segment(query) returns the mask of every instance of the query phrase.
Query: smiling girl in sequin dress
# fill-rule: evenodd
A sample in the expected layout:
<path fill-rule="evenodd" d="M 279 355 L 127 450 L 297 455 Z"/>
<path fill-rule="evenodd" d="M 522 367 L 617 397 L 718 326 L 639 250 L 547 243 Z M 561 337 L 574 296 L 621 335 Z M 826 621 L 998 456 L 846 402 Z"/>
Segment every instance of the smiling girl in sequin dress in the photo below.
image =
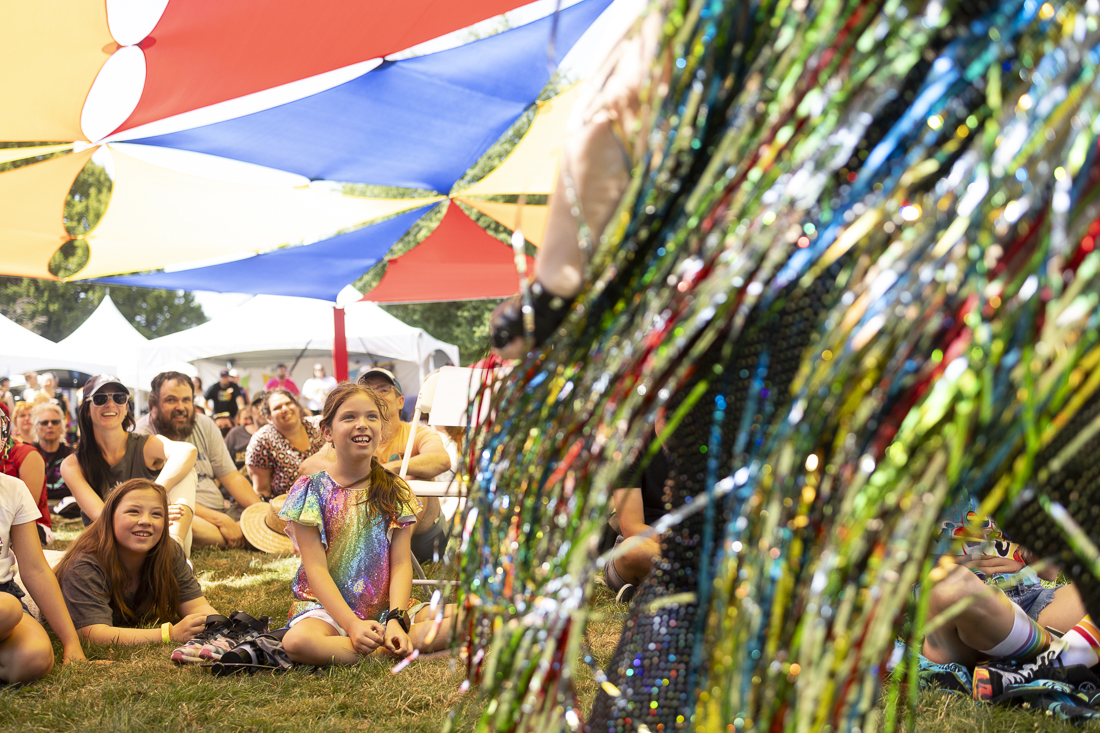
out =
<path fill-rule="evenodd" d="M 454 607 L 443 609 L 447 621 L 437 634 L 426 605 L 407 613 L 412 579 L 410 541 L 419 503 L 405 482 L 381 466 L 373 454 L 380 443 L 386 404 L 368 387 L 344 382 L 328 395 L 320 424 L 326 439 L 332 442 L 338 459 L 328 470 L 298 479 L 288 494 L 280 516 L 288 521 L 287 529 L 300 551 L 302 564 L 291 586 L 295 599 L 283 645 L 292 660 L 313 665 L 354 664 L 379 649 L 398 655 L 441 649 L 450 641 Z"/>

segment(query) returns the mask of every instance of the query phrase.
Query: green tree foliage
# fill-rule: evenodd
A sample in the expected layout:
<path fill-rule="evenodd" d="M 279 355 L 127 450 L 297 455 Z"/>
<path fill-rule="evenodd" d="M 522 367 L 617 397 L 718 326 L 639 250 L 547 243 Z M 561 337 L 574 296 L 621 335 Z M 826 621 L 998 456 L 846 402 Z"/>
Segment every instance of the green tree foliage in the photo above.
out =
<path fill-rule="evenodd" d="M 462 367 L 468 365 L 487 355 L 489 348 L 489 316 L 500 300 L 496 299 L 462 301 L 398 304 L 382 304 L 383 309 L 403 322 L 422 329 L 444 342 L 452 343 L 459 347 Z"/>
<path fill-rule="evenodd" d="M 119 310 L 136 329 L 148 338 L 163 336 L 204 323 L 208 319 L 191 294 L 183 291 L 161 290 L 82 283 L 75 283 L 14 277 L 0 277 L 0 314 L 51 340 L 58 341 L 69 335 L 89 317 L 108 291 Z M 104 334 L 106 340 L 111 334 Z"/>

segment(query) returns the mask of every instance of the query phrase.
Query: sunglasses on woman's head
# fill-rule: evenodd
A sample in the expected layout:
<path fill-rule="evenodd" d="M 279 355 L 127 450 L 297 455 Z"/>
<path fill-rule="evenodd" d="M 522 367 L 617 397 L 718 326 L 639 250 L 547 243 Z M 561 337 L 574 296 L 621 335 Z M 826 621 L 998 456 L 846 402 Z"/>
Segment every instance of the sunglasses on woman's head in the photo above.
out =
<path fill-rule="evenodd" d="M 129 395 L 117 392 L 108 394 L 104 393 L 99 393 L 92 396 L 92 401 L 95 406 L 102 406 L 106 405 L 109 399 L 112 399 L 116 405 L 122 405 L 126 404 L 129 398 Z"/>

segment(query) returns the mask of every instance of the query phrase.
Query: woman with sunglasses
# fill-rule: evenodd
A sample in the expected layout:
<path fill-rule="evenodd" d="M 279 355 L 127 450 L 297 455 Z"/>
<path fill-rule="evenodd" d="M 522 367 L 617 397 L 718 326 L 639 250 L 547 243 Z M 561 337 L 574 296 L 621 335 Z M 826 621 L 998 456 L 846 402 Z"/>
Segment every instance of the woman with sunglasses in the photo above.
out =
<path fill-rule="evenodd" d="M 152 436 L 130 432 L 135 423 L 129 390 L 112 374 L 93 377 L 85 386 L 77 415 L 81 436 L 74 453 L 62 462 L 61 475 L 79 505 L 85 526 L 91 524 L 103 511 L 104 499 L 112 488 L 135 477 L 155 481 L 167 490 L 169 501 L 169 532 L 189 557 L 197 480 L 193 470 L 198 450 L 189 443 L 170 440 L 162 436 Z"/>
<path fill-rule="evenodd" d="M 35 445 L 45 460 L 45 481 L 48 503 L 51 507 L 62 499 L 72 495 L 61 475 L 61 465 L 65 458 L 73 453 L 73 449 L 64 441 L 66 424 L 63 408 L 57 403 L 48 402 L 35 406 L 31 413 L 38 441 Z"/>

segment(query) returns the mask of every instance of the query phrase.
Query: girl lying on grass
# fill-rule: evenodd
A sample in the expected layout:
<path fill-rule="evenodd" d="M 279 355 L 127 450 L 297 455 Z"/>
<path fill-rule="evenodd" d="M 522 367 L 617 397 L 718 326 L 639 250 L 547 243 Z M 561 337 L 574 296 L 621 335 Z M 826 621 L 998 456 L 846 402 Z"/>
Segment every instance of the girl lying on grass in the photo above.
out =
<path fill-rule="evenodd" d="M 9 684 L 33 681 L 49 674 L 54 664 L 53 648 L 45 629 L 27 613 L 21 599 L 24 593 L 15 581 L 15 563 L 17 558 L 23 581 L 64 646 L 62 664 L 85 659 L 76 630 L 65 608 L 60 589 L 43 555 L 35 522 L 41 515 L 27 487 L 21 480 L 0 474 L 0 680 Z M 4 458 L 13 442 L 11 421 L 0 411 L 0 462 Z"/>
<path fill-rule="evenodd" d="M 185 643 L 203 630 L 209 616 L 218 614 L 206 600 L 179 544 L 171 540 L 167 531 L 168 515 L 168 497 L 164 488 L 148 479 L 135 478 L 123 483 L 108 494 L 98 518 L 77 538 L 57 567 L 56 574 L 72 621 L 81 636 L 99 644 Z M 158 628 L 141 628 L 155 622 L 161 624 Z M 173 625 L 169 619 L 181 619 Z"/>
<path fill-rule="evenodd" d="M 445 623 L 438 633 L 425 603 L 407 613 L 412 581 L 410 541 L 419 503 L 403 480 L 384 469 L 374 454 L 381 441 L 382 421 L 387 418 L 385 402 L 368 386 L 343 383 L 328 395 L 320 425 L 326 439 L 333 444 L 337 460 L 329 469 L 296 480 L 279 515 L 288 521 L 287 532 L 296 542 L 303 562 L 291 586 L 295 599 L 290 611 L 289 630 L 283 638 L 284 649 L 293 661 L 319 666 L 330 664 L 352 665 L 378 650 L 398 655 L 444 648 L 451 640 L 454 605 L 444 607 Z"/>

